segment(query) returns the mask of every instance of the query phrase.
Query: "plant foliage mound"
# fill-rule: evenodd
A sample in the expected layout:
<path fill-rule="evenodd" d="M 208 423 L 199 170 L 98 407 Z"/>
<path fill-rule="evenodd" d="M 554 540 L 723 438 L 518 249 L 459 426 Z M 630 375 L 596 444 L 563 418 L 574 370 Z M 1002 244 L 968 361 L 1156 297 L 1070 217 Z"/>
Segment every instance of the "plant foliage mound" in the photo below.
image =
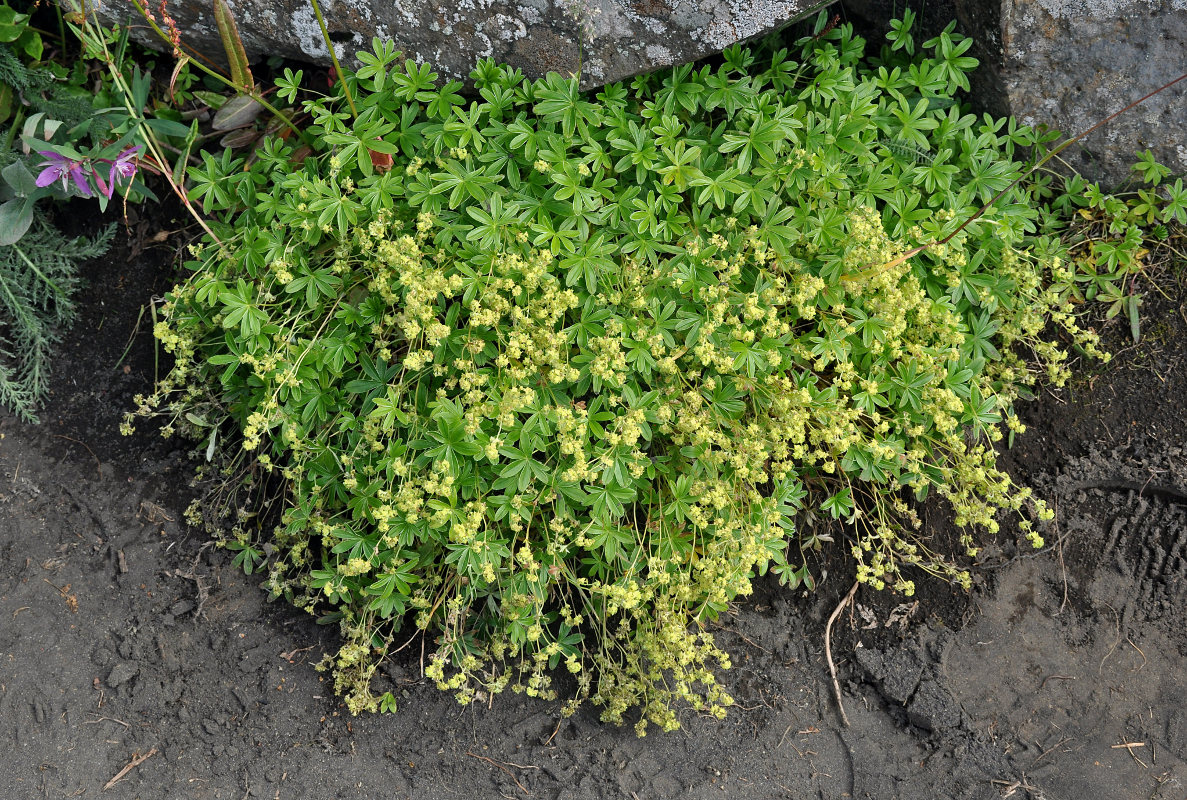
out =
<path fill-rule="evenodd" d="M 378 42 L 349 81 L 358 118 L 337 95 L 304 102 L 315 152 L 299 162 L 290 143 L 271 138 L 252 159 L 207 154 L 190 179 L 219 239 L 193 247 L 192 276 L 170 293 L 157 334 L 178 360 L 142 413 L 171 412 L 179 428 L 209 439 L 234 429 L 254 470 L 276 475 L 287 489 L 281 524 L 267 531 L 240 524 L 227 541 L 244 568 L 266 570 L 268 590 L 339 624 L 346 642 L 333 661 L 337 685 L 354 711 L 395 705 L 369 688 L 378 660 L 422 630 L 430 657 L 426 672 L 465 703 L 507 688 L 553 697 L 553 669 L 574 673 L 575 703 L 591 698 L 613 722 L 639 708 L 639 726 L 675 727 L 680 704 L 721 715 L 730 702 L 712 671 L 729 663 L 705 627 L 763 571 L 811 584 L 801 551 L 819 540 L 796 526 L 806 520 L 841 520 L 862 582 L 911 593 L 910 568 L 968 584 L 958 560 L 976 552 L 975 531 L 996 531 L 998 511 L 1013 511 L 1026 536 L 1046 509 L 995 467 L 994 441 L 1020 428 L 1011 405 L 1037 379 L 1063 380 L 1065 352 L 1043 330 L 1095 353 L 1094 336 L 1077 328 L 1068 297 L 1073 277 L 1056 240 L 1034 236 L 1039 213 L 1025 187 L 1015 188 L 951 240 L 906 260 L 898 257 L 919 243 L 940 240 L 1023 173 L 1014 151 L 1042 143 L 1033 130 L 965 112 L 952 97 L 967 86 L 969 41 L 947 31 L 917 49 L 907 20 L 877 57 L 862 61 L 864 44 L 846 25 L 786 49 L 731 47 L 720 66 L 683 67 L 583 95 L 576 81 L 553 74 L 537 82 L 485 60 L 473 72 L 477 98 Z M 942 553 L 923 538 L 909 502 L 933 494 L 946 499 L 965 533 L 960 553 Z M 281 97 L 295 98 L 301 75 L 281 81 Z"/>

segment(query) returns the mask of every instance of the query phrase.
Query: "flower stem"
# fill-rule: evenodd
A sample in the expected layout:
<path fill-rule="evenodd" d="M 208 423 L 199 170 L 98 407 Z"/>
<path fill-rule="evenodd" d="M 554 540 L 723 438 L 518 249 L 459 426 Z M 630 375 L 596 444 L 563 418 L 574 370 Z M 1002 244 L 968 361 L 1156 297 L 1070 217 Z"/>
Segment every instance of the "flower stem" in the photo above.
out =
<path fill-rule="evenodd" d="M 338 79 L 341 84 L 351 110 L 352 118 L 357 119 L 358 113 L 347 81 L 338 61 L 333 43 L 329 35 L 320 7 L 318 0 L 311 0 L 313 8 Z"/>
<path fill-rule="evenodd" d="M 258 103 L 300 137 L 303 143 L 313 149 L 313 143 L 302 129 L 298 128 L 288 115 L 278 109 L 265 99 L 262 93 L 237 85 L 217 70 L 209 67 L 196 58 L 191 58 L 189 62 L 205 73 L 239 94 L 243 94 Z M 172 43 L 170 37 L 161 29 L 156 21 L 148 12 L 142 0 L 132 0 L 133 5 L 158 36 L 164 41 Z"/>

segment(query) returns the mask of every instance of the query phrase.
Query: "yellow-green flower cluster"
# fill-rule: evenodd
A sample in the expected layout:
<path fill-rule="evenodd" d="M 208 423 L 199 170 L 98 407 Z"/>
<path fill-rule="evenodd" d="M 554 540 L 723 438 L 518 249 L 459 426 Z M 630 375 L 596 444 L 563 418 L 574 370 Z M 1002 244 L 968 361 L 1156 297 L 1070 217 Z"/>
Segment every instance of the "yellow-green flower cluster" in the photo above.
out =
<path fill-rule="evenodd" d="M 522 76 L 485 62 L 474 73 L 485 94 L 468 109 L 411 73 L 378 91 L 359 78 L 359 103 L 393 153 L 392 170 L 377 170 L 358 135 L 326 99 L 307 105 L 320 150 L 294 170 L 288 144 L 268 143 L 251 164 L 233 158 L 195 177 L 195 195 L 226 212 L 215 241 L 194 250 L 193 274 L 167 297 L 155 333 L 177 362 L 163 384 L 137 405 L 213 448 L 232 428 L 240 434 L 227 499 L 282 481 L 286 506 L 274 531 L 227 541 L 244 569 L 267 569 L 266 587 L 307 610 L 337 614 L 346 644 L 329 665 L 352 712 L 380 705 L 369 689 L 376 663 L 411 626 L 426 636 L 427 675 L 466 704 L 506 690 L 552 698 L 551 670 L 565 669 L 613 722 L 637 709 L 639 726 L 676 727 L 675 704 L 721 716 L 731 702 L 713 675 L 729 663 L 705 628 L 768 569 L 789 585 L 812 585 L 804 549 L 843 538 L 860 581 L 910 595 L 920 571 L 968 585 L 962 565 L 977 555 L 977 536 L 1010 524 L 1037 546 L 1048 509 L 996 467 L 994 442 L 1023 430 L 1011 407 L 1031 383 L 1067 378 L 1067 346 L 1047 337 L 1052 325 L 1091 354 L 1098 341 L 1075 322 L 1075 270 L 1026 236 L 1038 216 L 1019 193 L 954 235 L 979 198 L 1016 169 L 966 115 L 921 104 L 906 121 L 896 96 L 912 96 L 911 76 L 964 74 L 900 47 L 901 70 L 876 74 L 858 67 L 852 32 L 844 28 L 803 48 L 804 65 L 748 75 L 737 52 L 709 86 L 700 72 L 684 77 L 705 90 L 628 98 L 622 86 L 576 102 L 576 86 L 554 75 L 526 88 Z M 923 530 L 910 495 L 946 499 L 958 527 L 961 553 L 940 552 Z M 808 80 L 808 63 L 828 80 Z"/>

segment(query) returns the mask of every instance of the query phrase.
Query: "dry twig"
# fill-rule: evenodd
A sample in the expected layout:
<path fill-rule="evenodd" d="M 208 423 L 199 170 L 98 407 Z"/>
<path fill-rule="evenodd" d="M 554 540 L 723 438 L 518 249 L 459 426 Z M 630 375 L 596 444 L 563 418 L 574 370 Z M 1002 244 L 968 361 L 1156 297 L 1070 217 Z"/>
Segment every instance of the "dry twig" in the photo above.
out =
<path fill-rule="evenodd" d="M 466 755 L 485 761 L 495 766 L 510 776 L 520 790 L 530 797 L 533 794 L 525 788 L 507 766 L 502 763 L 485 756 L 479 755 L 467 750 Z M 534 766 L 527 766 L 507 762 L 511 765 L 522 769 L 535 768 Z"/>
<path fill-rule="evenodd" d="M 1139 647 L 1127 636 L 1126 641 L 1143 657 L 1143 663 L 1132 671 L 1138 671 L 1145 667 L 1148 662 L 1146 655 L 1143 650 Z"/>
<path fill-rule="evenodd" d="M 105 721 L 109 721 L 123 726 L 126 728 L 130 727 L 129 723 L 115 718 L 103 716 L 99 716 L 96 720 L 84 721 L 84 724 L 99 724 Z"/>
<path fill-rule="evenodd" d="M 1007 798 L 1014 796 L 1018 789 L 1022 789 L 1030 793 L 1038 792 L 1038 788 L 1028 783 L 1024 773 L 1020 780 L 1009 781 L 997 779 L 991 780 L 991 784 L 1001 787 L 1001 798 Z"/>
<path fill-rule="evenodd" d="M 852 602 L 860 583 L 855 581 L 851 589 L 834 610 L 827 621 L 824 641 L 826 660 L 828 665 L 838 707 L 843 722 L 847 728 L 850 723 L 843 706 L 841 690 L 838 682 L 836 669 L 831 652 L 831 629 L 836 619 L 847 605 Z"/>
<path fill-rule="evenodd" d="M 119 781 L 126 776 L 129 772 L 154 755 L 158 752 L 157 748 L 153 747 L 146 753 L 142 755 L 135 755 L 129 763 L 104 785 L 102 791 L 106 791 L 110 789 Z"/>
<path fill-rule="evenodd" d="M 1123 749 L 1127 750 L 1135 762 L 1137 763 L 1142 767 L 1148 769 L 1148 766 L 1134 753 L 1134 749 L 1147 746 L 1145 742 L 1130 742 L 1126 741 L 1120 744 L 1114 745 L 1110 749 Z"/>
<path fill-rule="evenodd" d="M 66 440 L 80 445 L 88 451 L 96 461 L 97 469 L 102 469 L 102 463 L 98 457 L 90 447 L 84 442 L 66 435 L 53 434 L 54 437 Z"/>

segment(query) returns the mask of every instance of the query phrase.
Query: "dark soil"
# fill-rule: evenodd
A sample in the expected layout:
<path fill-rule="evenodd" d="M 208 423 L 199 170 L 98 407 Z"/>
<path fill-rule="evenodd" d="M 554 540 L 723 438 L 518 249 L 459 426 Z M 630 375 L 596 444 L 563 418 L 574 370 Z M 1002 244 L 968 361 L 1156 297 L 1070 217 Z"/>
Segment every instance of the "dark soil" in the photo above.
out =
<path fill-rule="evenodd" d="M 1006 536 L 988 551 L 972 595 L 920 580 L 920 596 L 911 600 L 861 589 L 832 636 L 850 727 L 839 716 L 824 656 L 824 622 L 852 583 L 840 558 L 811 596 L 763 583 L 718 632 L 736 665 L 724 676 L 738 703 L 723 723 L 687 714 L 682 731 L 636 739 L 631 729 L 602 725 L 591 710 L 561 722 L 555 706 L 509 694 L 488 707 L 461 707 L 422 678 L 416 648 L 388 671 L 402 705 L 397 716 L 348 716 L 312 667 L 334 643 L 333 634 L 290 607 L 266 604 L 255 580 L 232 568 L 227 557 L 181 523 L 191 465 L 180 445 L 145 432 L 125 439 L 115 431 L 134 394 L 150 389 L 155 366 L 148 303 L 169 284 L 173 242 L 149 243 L 154 231 L 137 224 L 109 256 L 88 266 L 83 315 L 63 345 L 50 404 L 37 428 L 0 416 L 0 740 L 0 800 L 103 795 L 119 798 L 627 798 L 979 798 L 1183 800 L 1187 792 L 1187 329 L 1182 287 L 1164 286 L 1172 300 L 1150 295 L 1144 344 L 1126 349 L 1109 366 L 1090 365 L 1075 385 L 1021 409 L 1030 429 L 1004 459 L 1020 481 L 1038 487 L 1059 512 L 1043 552 L 1017 551 Z"/>

